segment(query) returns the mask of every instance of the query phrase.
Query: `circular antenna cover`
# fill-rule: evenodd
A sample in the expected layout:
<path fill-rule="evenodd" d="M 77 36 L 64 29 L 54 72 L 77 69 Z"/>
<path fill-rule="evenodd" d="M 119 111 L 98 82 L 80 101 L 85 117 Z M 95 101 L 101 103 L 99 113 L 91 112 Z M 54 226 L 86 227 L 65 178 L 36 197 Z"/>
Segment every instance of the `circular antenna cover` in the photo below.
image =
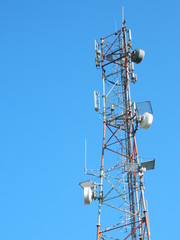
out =
<path fill-rule="evenodd" d="M 91 203 L 92 199 L 92 191 L 90 187 L 85 187 L 84 190 L 84 202 L 86 205 Z"/>
<path fill-rule="evenodd" d="M 144 129 L 148 129 L 152 124 L 153 120 L 153 115 L 151 113 L 145 112 L 142 116 L 143 119 L 142 120 L 140 123 L 140 127 Z"/>
<path fill-rule="evenodd" d="M 132 62 L 139 64 L 143 59 L 145 55 L 145 54 L 144 50 L 138 48 L 136 49 L 132 52 L 131 58 Z"/>

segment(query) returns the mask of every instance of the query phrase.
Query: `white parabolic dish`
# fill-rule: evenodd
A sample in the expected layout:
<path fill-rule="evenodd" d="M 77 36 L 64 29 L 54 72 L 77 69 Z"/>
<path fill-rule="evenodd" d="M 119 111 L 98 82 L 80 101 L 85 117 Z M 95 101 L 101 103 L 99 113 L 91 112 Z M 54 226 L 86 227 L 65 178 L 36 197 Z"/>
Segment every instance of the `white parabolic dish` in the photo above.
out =
<path fill-rule="evenodd" d="M 145 112 L 142 116 L 143 119 L 140 123 L 140 127 L 144 129 L 148 129 L 152 124 L 153 120 L 153 115 L 151 113 Z"/>
<path fill-rule="evenodd" d="M 90 204 L 92 200 L 92 191 L 90 187 L 84 187 L 84 203 L 86 204 Z"/>

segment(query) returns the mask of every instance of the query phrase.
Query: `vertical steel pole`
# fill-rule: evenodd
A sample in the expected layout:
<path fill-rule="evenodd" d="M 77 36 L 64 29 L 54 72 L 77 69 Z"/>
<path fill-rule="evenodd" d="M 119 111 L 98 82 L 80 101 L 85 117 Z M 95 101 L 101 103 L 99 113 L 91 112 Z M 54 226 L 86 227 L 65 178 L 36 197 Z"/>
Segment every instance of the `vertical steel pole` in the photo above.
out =
<path fill-rule="evenodd" d="M 131 117 L 132 117 L 131 105 L 130 92 L 129 83 L 128 66 L 127 55 L 126 32 L 126 20 L 124 20 L 122 29 L 123 35 L 124 46 L 122 47 L 124 48 L 125 62 L 124 66 L 125 70 L 125 92 L 126 90 L 125 97 L 125 103 L 126 115 L 128 115 Z M 133 176 L 131 171 L 128 175 L 129 194 L 130 202 L 130 207 L 133 214 L 133 217 L 131 231 L 133 233 L 132 235 L 132 239 L 137 239 L 136 231 L 136 227 L 135 208 L 134 194 L 133 187 Z M 133 154 L 132 149 L 131 130 L 131 126 L 130 128 L 131 123 L 129 119 L 127 119 L 127 130 L 126 128 L 127 134 L 127 139 L 128 143 L 127 144 L 128 150 L 127 148 L 128 153 L 127 154 L 129 157 L 129 161 L 133 163 Z"/>
<path fill-rule="evenodd" d="M 99 197 L 99 201 L 98 216 L 97 233 L 97 240 L 99 240 L 100 234 L 100 223 L 101 213 L 101 209 L 103 198 L 103 183 L 104 165 L 104 157 L 105 141 L 106 123 L 106 108 L 105 101 L 106 103 L 105 88 L 105 82 L 104 67 L 103 50 L 103 39 L 101 39 L 101 43 L 102 61 L 102 70 L 103 88 L 103 114 L 104 118 L 103 129 L 103 141 L 102 152 L 102 156 L 100 172 L 100 182 Z"/>
<path fill-rule="evenodd" d="M 140 178 L 140 184 L 142 199 L 144 210 L 145 222 L 147 230 L 148 238 L 148 240 L 150 240 L 150 232 L 148 220 L 147 216 L 147 212 L 146 207 L 144 195 L 144 172 L 142 168 L 140 174 L 139 172 Z"/>

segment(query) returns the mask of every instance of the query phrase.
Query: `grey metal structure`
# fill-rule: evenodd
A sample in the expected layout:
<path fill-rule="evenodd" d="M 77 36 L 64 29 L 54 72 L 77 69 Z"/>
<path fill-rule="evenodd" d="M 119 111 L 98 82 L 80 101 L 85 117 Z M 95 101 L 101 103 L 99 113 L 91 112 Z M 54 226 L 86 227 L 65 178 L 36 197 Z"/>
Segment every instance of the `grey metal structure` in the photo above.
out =
<path fill-rule="evenodd" d="M 98 200 L 97 240 L 102 239 L 113 239 L 118 240 L 131 238 L 132 239 L 143 239 L 147 238 L 150 240 L 150 233 L 147 209 L 144 194 L 144 172 L 154 168 L 154 160 L 147 162 L 141 162 L 138 153 L 135 135 L 139 125 L 143 120 L 143 129 L 149 128 L 153 121 L 152 111 L 145 109 L 145 115 L 139 113 L 135 103 L 131 101 L 130 87 L 130 83 L 136 83 L 137 76 L 134 72 L 134 63 L 140 63 L 145 55 L 144 51 L 139 49 L 133 50 L 132 43 L 131 30 L 126 28 L 126 21 L 124 21 L 121 29 L 106 37 L 101 39 L 100 45 L 96 39 L 95 44 L 95 52 L 96 66 L 101 66 L 102 70 L 102 81 L 103 85 L 102 104 L 102 112 L 100 109 L 100 103 L 99 92 L 94 91 L 95 111 L 98 111 L 103 117 L 103 140 L 101 164 L 99 172 L 84 169 L 86 173 L 99 178 L 99 183 L 94 182 L 90 187 L 94 194 L 88 195 L 90 191 L 86 191 L 86 204 L 92 200 Z M 147 104 L 149 109 L 153 109 Z M 89 185 L 89 181 L 85 186 Z"/>

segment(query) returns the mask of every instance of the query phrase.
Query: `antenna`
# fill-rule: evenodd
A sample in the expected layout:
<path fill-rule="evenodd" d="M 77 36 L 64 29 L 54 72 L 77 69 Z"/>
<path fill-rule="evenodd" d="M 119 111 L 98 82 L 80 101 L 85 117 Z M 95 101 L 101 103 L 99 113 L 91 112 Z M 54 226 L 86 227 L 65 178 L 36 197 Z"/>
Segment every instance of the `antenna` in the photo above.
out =
<path fill-rule="evenodd" d="M 97 38 L 95 41 L 95 57 L 96 67 L 99 67 L 100 66 L 100 62 L 99 61 L 101 53 L 99 49 L 99 44 Z"/>
<path fill-rule="evenodd" d="M 122 26 L 124 22 L 124 6 L 122 6 Z"/>
<path fill-rule="evenodd" d="M 117 33 L 117 31 L 116 20 L 115 21 L 115 33 Z"/>

